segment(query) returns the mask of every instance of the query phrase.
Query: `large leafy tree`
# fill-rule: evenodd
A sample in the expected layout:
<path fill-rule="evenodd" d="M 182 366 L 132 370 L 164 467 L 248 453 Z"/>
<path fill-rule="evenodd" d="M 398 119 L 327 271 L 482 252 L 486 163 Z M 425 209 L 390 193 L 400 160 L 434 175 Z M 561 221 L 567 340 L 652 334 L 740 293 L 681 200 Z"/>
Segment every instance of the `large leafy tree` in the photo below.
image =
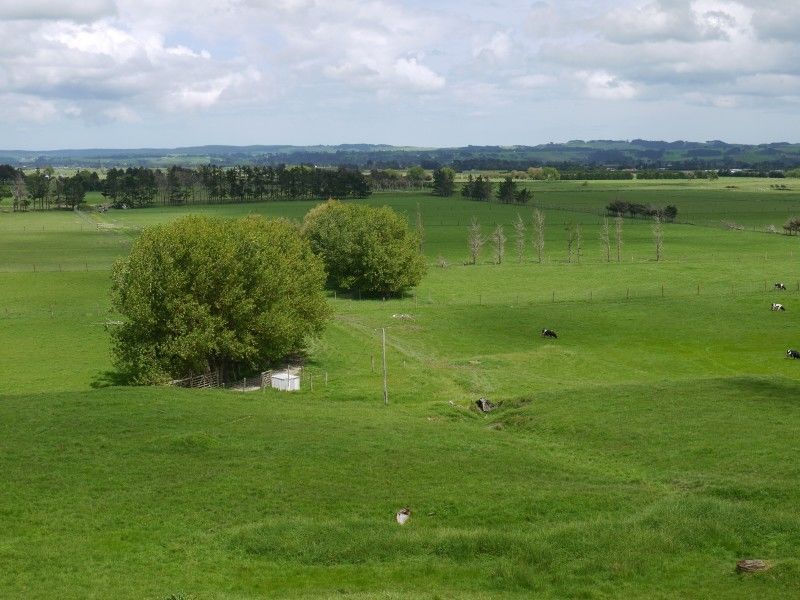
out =
<path fill-rule="evenodd" d="M 229 377 L 255 370 L 303 350 L 307 339 L 320 333 L 330 312 L 323 290 L 325 277 L 323 264 L 300 234 L 296 226 L 285 220 L 269 220 L 254 215 L 237 221 L 197 216 L 189 216 L 170 223 L 145 229 L 133 244 L 130 255 L 115 264 L 112 274 L 112 296 L 114 308 L 122 314 L 123 323 L 112 331 L 113 350 L 117 367 L 134 383 L 145 384 L 217 370 Z"/>
<path fill-rule="evenodd" d="M 324 261 L 328 275 L 328 285 L 335 289 L 354 291 L 374 295 L 396 294 L 417 285 L 426 271 L 426 264 L 420 252 L 418 236 L 410 230 L 406 219 L 388 207 L 377 208 L 331 200 L 312 209 L 305 217 L 303 230 L 313 249 Z"/>

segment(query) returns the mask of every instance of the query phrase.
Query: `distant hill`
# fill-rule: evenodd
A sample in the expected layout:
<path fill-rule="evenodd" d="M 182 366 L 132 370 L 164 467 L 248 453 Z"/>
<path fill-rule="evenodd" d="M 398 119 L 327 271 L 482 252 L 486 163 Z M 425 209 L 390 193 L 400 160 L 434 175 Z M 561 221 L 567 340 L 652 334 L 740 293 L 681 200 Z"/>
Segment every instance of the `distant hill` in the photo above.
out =
<path fill-rule="evenodd" d="M 717 140 L 702 142 L 676 141 L 672 142 L 635 139 L 629 141 L 607 140 L 574 140 L 564 143 L 551 143 L 532 146 L 471 146 L 452 148 L 423 148 L 365 144 L 320 145 L 309 146 L 270 145 L 236 146 L 216 145 L 170 148 L 49 150 L 43 151 L 0 150 L 0 162 L 20 167 L 50 166 L 59 167 L 104 167 L 194 165 L 209 164 L 227 165 L 240 164 L 311 164 L 319 166 L 354 166 L 360 168 L 403 168 L 414 165 L 432 168 L 447 165 L 459 169 L 519 169 L 544 165 L 561 166 L 576 165 L 619 168 L 726 169 L 784 169 L 800 166 L 800 145 L 782 142 L 754 145 L 728 143 Z"/>

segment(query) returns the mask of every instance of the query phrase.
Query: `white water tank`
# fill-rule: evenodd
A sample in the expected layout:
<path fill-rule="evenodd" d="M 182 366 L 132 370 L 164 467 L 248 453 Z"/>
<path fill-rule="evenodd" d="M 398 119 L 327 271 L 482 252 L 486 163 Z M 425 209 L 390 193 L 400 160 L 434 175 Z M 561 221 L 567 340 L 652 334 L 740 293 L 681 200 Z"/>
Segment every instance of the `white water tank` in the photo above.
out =
<path fill-rule="evenodd" d="M 281 372 L 271 374 L 271 386 L 272 388 L 284 391 L 296 391 L 300 389 L 300 377 L 285 371 Z"/>

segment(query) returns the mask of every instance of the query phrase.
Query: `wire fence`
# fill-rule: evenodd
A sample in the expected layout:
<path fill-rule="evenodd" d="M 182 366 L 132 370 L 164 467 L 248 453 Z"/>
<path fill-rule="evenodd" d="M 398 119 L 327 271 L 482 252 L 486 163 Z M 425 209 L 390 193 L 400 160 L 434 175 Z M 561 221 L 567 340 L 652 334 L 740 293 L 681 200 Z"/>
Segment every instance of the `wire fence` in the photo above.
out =
<path fill-rule="evenodd" d="M 190 388 L 218 388 L 224 385 L 220 374 L 218 371 L 213 373 L 202 374 L 178 380 L 174 380 L 170 382 L 170 385 L 177 387 Z"/>
<path fill-rule="evenodd" d="M 198 389 L 203 388 L 222 388 L 234 391 L 248 392 L 262 390 L 269 388 L 277 387 L 273 381 L 273 375 L 286 374 L 296 379 L 298 385 L 303 385 L 310 390 L 314 389 L 315 376 L 318 385 L 327 386 L 329 381 L 328 371 L 313 372 L 303 366 L 289 366 L 278 370 L 267 370 L 252 376 L 225 380 L 219 372 L 208 373 L 171 381 L 169 385 L 177 387 Z M 285 382 L 285 387 L 279 389 L 289 389 L 289 376 Z"/>
<path fill-rule="evenodd" d="M 557 287 L 530 289 L 509 289 L 472 287 L 468 292 L 452 292 L 436 289 L 419 289 L 400 298 L 372 299 L 359 299 L 357 295 L 344 296 L 340 294 L 330 299 L 337 305 L 355 307 L 362 305 L 366 308 L 383 305 L 394 313 L 404 313 L 415 307 L 435 306 L 529 306 L 542 304 L 580 302 L 612 302 L 653 299 L 691 299 L 732 298 L 743 296 L 765 296 L 777 301 L 782 297 L 791 297 L 800 294 L 800 281 L 739 280 L 730 282 L 720 281 L 674 282 L 622 285 L 587 285 L 583 287 Z M 79 322 L 89 330 L 94 329 L 103 334 L 110 328 L 119 324 L 107 306 L 41 305 L 37 306 L 0 303 L 0 320 L 9 323 L 31 319 L 58 319 Z M 775 283 L 782 283 L 786 289 L 776 289 Z"/>
<path fill-rule="evenodd" d="M 421 289 L 401 299 L 389 299 L 385 301 L 394 310 L 399 310 L 403 307 L 446 306 L 491 306 L 504 305 L 518 307 L 557 303 L 584 302 L 615 302 L 636 300 L 679 299 L 689 300 L 693 299 L 730 298 L 741 296 L 768 296 L 773 299 L 800 293 L 800 281 L 792 281 L 741 280 L 730 282 L 720 281 L 638 284 L 611 286 L 588 285 L 582 288 L 492 289 L 471 289 L 468 293 Z M 359 299 L 339 298 L 343 302 L 358 303 Z M 785 289 L 776 288 L 776 283 L 782 284 Z"/>

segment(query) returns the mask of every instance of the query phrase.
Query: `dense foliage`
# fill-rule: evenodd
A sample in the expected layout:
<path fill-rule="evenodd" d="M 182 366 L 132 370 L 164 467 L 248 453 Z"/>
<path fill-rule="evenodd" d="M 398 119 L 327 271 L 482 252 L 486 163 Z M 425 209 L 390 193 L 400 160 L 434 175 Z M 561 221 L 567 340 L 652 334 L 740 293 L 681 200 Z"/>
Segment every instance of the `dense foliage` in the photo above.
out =
<path fill-rule="evenodd" d="M 631 217 L 642 217 L 646 218 L 659 217 L 660 220 L 672 222 L 676 219 L 678 212 L 677 206 L 672 205 L 668 205 L 664 207 L 658 207 L 619 200 L 614 200 L 606 206 L 607 213 L 614 216 L 618 215 L 622 216 L 627 215 Z"/>
<path fill-rule="evenodd" d="M 102 192 L 115 206 L 125 205 L 129 207 L 144 207 L 155 203 L 176 205 L 201 203 L 252 202 L 275 200 L 325 199 L 330 197 L 345 198 L 366 198 L 371 192 L 369 181 L 360 171 L 346 168 L 332 169 L 320 169 L 304 166 L 290 167 L 252 166 L 248 165 L 225 168 L 211 165 L 193 169 L 173 165 L 167 170 L 141 168 L 109 169 Z"/>
<path fill-rule="evenodd" d="M 22 171 L 17 171 L 12 168 L 4 168 L 0 165 L 0 198 L 7 194 L 12 196 L 12 206 L 15 211 L 25 211 L 30 208 L 44 210 L 52 208 L 76 208 L 83 204 L 86 191 L 99 189 L 99 177 L 96 172 L 85 170 L 78 171 L 71 176 L 57 175 L 52 168 L 38 169 L 27 174 Z"/>
<path fill-rule="evenodd" d="M 345 290 L 368 294 L 398 294 L 418 284 L 426 271 L 426 264 L 419 250 L 419 237 L 409 229 L 406 219 L 388 207 L 377 208 L 363 205 L 347 204 L 337 201 L 329 201 L 310 210 L 304 219 L 303 230 L 313 249 L 324 261 L 328 275 L 328 285 L 334 289 Z"/>
<path fill-rule="evenodd" d="M 462 187 L 461 192 L 463 197 L 481 201 L 487 201 L 491 199 L 492 195 L 492 182 L 486 177 L 479 175 L 475 178 L 470 174 L 467 181 Z"/>
<path fill-rule="evenodd" d="M 433 194 L 444 197 L 448 197 L 453 195 L 455 188 L 455 170 L 446 167 L 437 169 L 433 173 Z"/>
<path fill-rule="evenodd" d="M 268 220 L 257 215 L 234 221 L 191 215 L 170 223 L 147 228 L 134 243 L 129 256 L 117 262 L 112 271 L 112 298 L 114 307 L 123 317 L 123 324 L 112 329 L 113 349 L 117 366 L 134 383 L 144 384 L 218 370 L 228 377 L 261 368 L 288 355 L 302 351 L 308 338 L 321 332 L 330 310 L 323 294 L 325 275 L 322 261 L 313 254 L 307 241 L 302 238 L 296 226 L 285 220 Z"/>

